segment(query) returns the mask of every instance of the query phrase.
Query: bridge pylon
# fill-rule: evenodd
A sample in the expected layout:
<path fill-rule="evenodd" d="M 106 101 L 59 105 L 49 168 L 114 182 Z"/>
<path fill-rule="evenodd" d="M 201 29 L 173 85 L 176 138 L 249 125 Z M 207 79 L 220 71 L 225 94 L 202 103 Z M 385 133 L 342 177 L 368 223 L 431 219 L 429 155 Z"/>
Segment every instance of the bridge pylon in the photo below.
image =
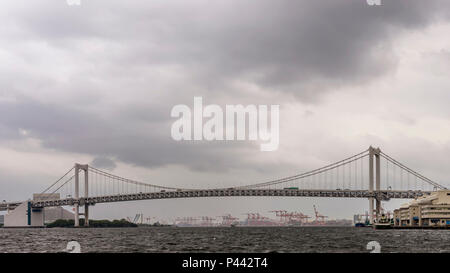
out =
<path fill-rule="evenodd" d="M 84 218 L 85 216 L 84 226 L 89 226 L 89 206 L 87 203 L 87 199 L 89 195 L 89 189 L 88 185 L 89 181 L 88 168 L 89 170 L 88 164 L 84 165 L 76 163 L 74 168 L 75 174 L 75 206 L 74 204 L 75 210 L 75 221 L 74 225 L 75 227 L 79 227 L 79 214 L 80 216 L 79 209 L 80 204 L 79 179 L 79 175 L 80 171 L 84 171 L 85 184 L 84 187 L 84 198 L 85 196 L 84 205 Z"/>
<path fill-rule="evenodd" d="M 381 173 L 380 166 L 380 156 L 381 152 L 380 148 L 375 148 L 371 146 L 369 148 L 369 191 L 372 195 L 374 192 L 374 187 L 377 194 L 380 190 Z M 374 224 L 374 212 L 377 219 L 380 213 L 381 205 L 381 201 L 379 198 L 369 197 L 370 224 Z M 374 210 L 374 201 L 376 201 L 376 206 Z M 375 169 L 374 167 L 375 164 Z"/>

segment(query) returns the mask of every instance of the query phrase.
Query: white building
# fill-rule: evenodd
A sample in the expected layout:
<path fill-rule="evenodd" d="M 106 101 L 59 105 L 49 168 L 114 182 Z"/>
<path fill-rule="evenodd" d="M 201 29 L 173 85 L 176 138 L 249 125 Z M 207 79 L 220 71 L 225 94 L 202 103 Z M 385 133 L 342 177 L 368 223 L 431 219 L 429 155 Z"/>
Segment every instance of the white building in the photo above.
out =
<path fill-rule="evenodd" d="M 414 200 L 409 203 L 403 205 L 398 209 L 394 210 L 394 226 L 415 226 L 420 227 L 425 226 L 446 227 L 450 227 L 450 190 L 441 190 Z"/>
<path fill-rule="evenodd" d="M 9 211 L 4 217 L 4 227 L 43 227 L 47 223 L 49 223 L 59 219 L 66 219 L 64 220 L 74 219 L 74 213 L 65 209 L 61 207 L 45 208 L 33 208 L 30 201 L 26 201 L 13 210 Z M 33 194 L 33 201 L 44 200 L 56 200 L 60 198 L 59 194 Z"/>
<path fill-rule="evenodd" d="M 45 224 L 53 222 L 59 219 L 70 220 L 74 220 L 74 213 L 61 207 L 52 207 L 50 208 L 45 208 L 44 211 L 44 222 Z"/>

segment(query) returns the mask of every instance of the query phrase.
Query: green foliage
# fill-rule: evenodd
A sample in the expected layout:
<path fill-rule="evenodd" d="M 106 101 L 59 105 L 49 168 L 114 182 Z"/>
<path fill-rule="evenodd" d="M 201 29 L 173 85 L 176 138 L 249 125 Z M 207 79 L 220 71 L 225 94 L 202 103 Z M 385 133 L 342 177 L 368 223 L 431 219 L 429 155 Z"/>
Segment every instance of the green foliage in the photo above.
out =
<path fill-rule="evenodd" d="M 100 228 L 111 227 L 137 227 L 137 225 L 128 221 L 124 219 L 120 219 L 122 220 L 115 220 L 111 221 L 107 220 L 90 220 L 89 222 L 89 226 L 92 227 Z M 74 227 L 74 220 L 70 219 L 71 220 L 66 220 L 60 219 L 48 224 L 46 224 L 46 227 L 50 228 L 57 227 Z M 80 219 L 80 227 L 84 227 L 84 219 Z"/>

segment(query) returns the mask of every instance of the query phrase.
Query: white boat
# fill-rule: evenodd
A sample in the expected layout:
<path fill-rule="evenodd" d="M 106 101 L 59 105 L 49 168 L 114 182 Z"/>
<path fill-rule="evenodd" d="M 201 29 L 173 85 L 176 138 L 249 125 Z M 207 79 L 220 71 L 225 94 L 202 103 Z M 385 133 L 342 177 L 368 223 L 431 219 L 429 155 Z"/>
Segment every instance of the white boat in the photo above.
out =
<path fill-rule="evenodd" d="M 391 229 L 392 227 L 392 225 L 390 219 L 384 214 L 382 214 L 373 225 L 374 228 L 377 229 Z"/>

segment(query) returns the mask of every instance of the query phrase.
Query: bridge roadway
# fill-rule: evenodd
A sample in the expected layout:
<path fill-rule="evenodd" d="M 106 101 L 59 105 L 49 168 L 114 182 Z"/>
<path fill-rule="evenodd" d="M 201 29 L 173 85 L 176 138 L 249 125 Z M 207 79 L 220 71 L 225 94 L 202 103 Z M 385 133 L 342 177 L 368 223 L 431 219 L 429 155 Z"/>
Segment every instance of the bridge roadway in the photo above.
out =
<path fill-rule="evenodd" d="M 85 204 L 90 205 L 94 205 L 98 203 L 120 202 L 144 200 L 161 199 L 186 198 L 215 197 L 235 197 L 244 196 L 249 197 L 253 196 L 270 197 L 317 197 L 340 198 L 368 198 L 372 197 L 382 201 L 387 201 L 390 199 L 413 199 L 421 196 L 430 194 L 430 191 L 404 191 L 382 190 L 378 191 L 358 190 L 314 190 L 292 189 L 256 189 L 232 188 L 230 189 L 187 190 L 166 191 L 143 193 L 112 195 L 88 197 L 80 197 L 78 201 L 74 198 L 70 198 L 54 200 L 50 200 L 32 201 L 32 207 L 45 207 L 68 206 L 72 206 L 77 203 L 81 206 Z M 22 202 L 13 202 L 11 203 L 0 203 L 0 212 L 8 209 L 13 209 L 18 206 Z"/>

